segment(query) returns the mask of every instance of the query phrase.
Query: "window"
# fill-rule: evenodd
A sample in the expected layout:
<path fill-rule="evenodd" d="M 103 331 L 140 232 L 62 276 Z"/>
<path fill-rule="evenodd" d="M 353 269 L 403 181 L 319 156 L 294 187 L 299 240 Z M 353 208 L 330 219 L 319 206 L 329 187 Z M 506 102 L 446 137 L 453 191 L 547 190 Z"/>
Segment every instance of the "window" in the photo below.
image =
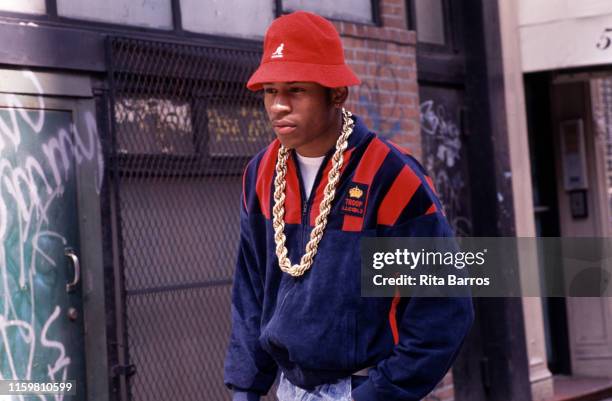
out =
<path fill-rule="evenodd" d="M 262 38 L 268 25 L 272 22 L 274 15 L 274 1 L 263 1 L 226 0 L 222 1 L 180 0 L 182 23 L 184 29 L 192 32 L 214 34 L 229 35 L 243 37 L 253 37 Z"/>
<path fill-rule="evenodd" d="M 309 0 L 283 0 L 283 12 L 290 12 L 298 10 L 302 10 L 314 12 L 328 18 L 347 21 L 366 23 L 374 23 L 374 10 L 373 3 L 378 3 L 371 0 L 337 0 L 331 1 Z"/>
<path fill-rule="evenodd" d="M 120 171 L 127 174 L 189 175 L 242 174 L 245 162 L 274 139 L 259 95 L 248 91 L 243 85 L 258 63 L 260 54 L 256 51 L 235 50 L 119 38 L 113 38 L 110 42 L 112 56 L 114 109 L 113 114 L 118 159 Z"/>
<path fill-rule="evenodd" d="M 58 15 L 64 17 L 87 20 L 119 24 L 132 25 L 150 28 L 163 29 L 172 29 L 173 25 L 172 20 L 171 0 L 150 0 L 143 2 L 136 2 L 132 0 L 106 0 L 102 1 L 94 0 L 57 0 L 57 7 Z"/>
<path fill-rule="evenodd" d="M 419 42 L 429 43 L 439 45 L 446 45 L 445 30 L 445 23 L 443 5 L 442 0 L 414 0 L 414 8 L 417 32 L 417 37 Z"/>
<path fill-rule="evenodd" d="M 31 0 L 27 1 L 21 0 L 4 0 L 0 2 L 0 10 L 4 11 L 13 12 L 19 12 L 37 14 L 44 14 L 46 10 L 45 4 L 45 0 Z"/>
<path fill-rule="evenodd" d="M 449 47 L 452 41 L 450 37 L 451 31 L 450 21 L 451 13 L 451 3 L 447 0 L 408 0 L 407 5 L 409 28 L 417 31 L 417 38 L 419 43 L 427 46 L 442 47 Z"/>
<path fill-rule="evenodd" d="M 188 155 L 196 153 L 196 142 L 194 138 L 190 103 L 186 101 L 178 101 L 164 98 L 157 96 L 153 97 L 136 97 L 119 97 L 115 103 L 115 118 L 117 131 L 118 153 L 123 154 L 161 154 Z"/>

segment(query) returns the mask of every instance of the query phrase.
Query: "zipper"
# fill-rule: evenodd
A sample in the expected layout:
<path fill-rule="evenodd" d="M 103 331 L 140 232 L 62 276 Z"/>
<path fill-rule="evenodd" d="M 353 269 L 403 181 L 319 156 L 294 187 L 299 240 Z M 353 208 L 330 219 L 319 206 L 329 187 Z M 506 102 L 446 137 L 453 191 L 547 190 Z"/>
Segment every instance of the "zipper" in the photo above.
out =
<path fill-rule="evenodd" d="M 309 222 L 307 219 L 310 211 L 313 198 L 313 193 L 316 193 L 316 189 L 321 179 L 322 173 L 333 152 L 336 149 L 332 149 L 332 152 L 327 154 L 320 166 L 314 181 L 313 186 L 307 199 L 303 196 L 306 194 L 305 189 L 299 164 L 294 149 L 291 153 L 290 156 L 296 168 L 300 189 L 300 196 L 302 204 L 302 214 L 300 236 L 300 255 L 305 249 L 306 243 L 305 238 L 306 231 L 309 226 Z M 291 278 L 287 285 L 287 289 L 278 307 L 277 311 L 281 313 L 289 294 L 295 287 L 295 279 Z"/>
<path fill-rule="evenodd" d="M 300 197 L 302 209 L 301 223 L 302 227 L 301 226 L 300 233 L 299 244 L 303 244 L 304 230 L 304 226 L 305 218 L 307 211 L 307 205 L 310 197 L 308 198 L 305 197 L 305 193 L 306 193 L 303 181 L 299 163 L 295 154 L 295 150 L 292 150 L 290 156 L 296 168 L 297 173 L 300 192 Z"/>
<path fill-rule="evenodd" d="M 330 159 L 335 151 L 335 146 L 326 155 L 318 170 L 308 198 L 306 200 L 303 195 L 306 193 L 300 169 L 299 163 L 295 154 L 295 150 L 291 151 L 291 156 L 295 164 L 298 176 L 298 180 L 300 184 L 301 197 L 302 201 L 302 226 L 300 232 L 300 253 L 304 251 L 307 242 L 306 239 L 306 232 L 310 225 L 308 218 L 312 206 L 313 196 L 322 178 L 322 173 Z"/>

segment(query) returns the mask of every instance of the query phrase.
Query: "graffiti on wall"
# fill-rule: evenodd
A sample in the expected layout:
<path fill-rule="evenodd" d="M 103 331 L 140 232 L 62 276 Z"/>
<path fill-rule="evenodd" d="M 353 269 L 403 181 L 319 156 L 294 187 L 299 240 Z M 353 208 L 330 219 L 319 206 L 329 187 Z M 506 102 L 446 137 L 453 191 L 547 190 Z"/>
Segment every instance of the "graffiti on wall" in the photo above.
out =
<path fill-rule="evenodd" d="M 69 354 L 69 338 L 66 334 L 66 312 L 64 271 L 66 264 L 64 247 L 78 245 L 76 210 L 76 168 L 83 163 L 94 163 L 96 170 L 96 190 L 100 192 L 103 174 L 103 158 L 94 116 L 90 113 L 83 114 L 85 131 L 80 133 L 73 121 L 70 111 L 46 110 L 44 92 L 35 74 L 25 70 L 23 74 L 38 92 L 36 107 L 26 107 L 17 96 L 11 94 L 1 95 L 4 106 L 0 110 L 0 379 L 40 380 L 57 381 L 72 379 L 68 368 L 75 363 Z M 54 399 L 61 400 L 63 396 L 40 396 L 40 400 Z"/>
<path fill-rule="evenodd" d="M 467 185 L 464 178 L 466 174 L 462 167 L 462 152 L 461 131 L 459 125 L 448 112 L 444 105 L 429 99 L 420 104 L 420 121 L 425 159 L 424 164 L 426 169 L 433 177 L 436 189 L 444 206 L 445 212 L 457 235 L 468 236 L 472 233 L 472 224 L 467 205 L 469 198 Z"/>
<path fill-rule="evenodd" d="M 355 88 L 358 105 L 357 113 L 362 115 L 367 120 L 370 130 L 382 136 L 390 139 L 401 134 L 401 122 L 404 117 L 404 112 L 398 97 L 400 93 L 400 84 L 394 72 L 389 63 L 382 62 L 376 65 L 374 75 L 376 79 L 372 81 L 365 81 L 359 86 Z"/>

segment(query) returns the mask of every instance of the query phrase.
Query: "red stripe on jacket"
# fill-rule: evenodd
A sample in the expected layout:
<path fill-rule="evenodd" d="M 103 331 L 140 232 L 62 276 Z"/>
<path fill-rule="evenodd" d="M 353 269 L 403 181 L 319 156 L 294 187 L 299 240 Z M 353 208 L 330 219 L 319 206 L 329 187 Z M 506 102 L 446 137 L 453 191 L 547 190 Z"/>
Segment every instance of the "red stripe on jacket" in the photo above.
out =
<path fill-rule="evenodd" d="M 389 313 L 389 322 L 395 344 L 397 345 L 399 342 L 399 332 L 397 322 L 397 306 L 400 300 L 399 290 L 397 290 L 392 301 Z"/>
<path fill-rule="evenodd" d="M 391 226 L 395 224 L 401 213 L 408 204 L 421 184 L 421 182 L 417 175 L 408 166 L 404 166 L 396 178 L 379 206 L 377 220 L 378 224 Z"/>
<path fill-rule="evenodd" d="M 271 190 L 272 180 L 274 175 L 278 149 L 280 146 L 280 142 L 276 139 L 268 148 L 264 154 L 259 164 L 257 173 L 256 190 L 257 196 L 259 200 L 261 210 L 266 219 L 270 219 L 271 211 L 270 201 L 271 197 Z"/>
<path fill-rule="evenodd" d="M 309 217 L 310 225 L 314 227 L 316 219 L 320 212 L 320 204 L 324 197 L 324 191 L 325 187 L 329 181 L 328 176 L 333 164 L 333 160 L 334 159 L 330 158 L 322 173 L 321 179 L 315 193 Z M 339 173 L 341 176 L 344 171 L 350 160 L 354 148 L 346 150 L 343 154 L 343 164 L 341 169 Z M 337 199 L 339 195 L 336 192 L 335 199 Z"/>
<path fill-rule="evenodd" d="M 433 181 L 430 176 L 425 176 L 426 181 L 433 193 L 437 196 L 438 196 L 438 194 L 434 185 Z M 434 202 L 430 208 L 429 208 L 425 214 L 425 215 L 432 214 L 438 211 L 438 209 Z M 445 217 L 446 215 L 443 209 L 441 212 Z"/>
<path fill-rule="evenodd" d="M 294 158 L 290 157 L 287 162 L 286 186 L 285 195 L 285 215 L 284 219 L 287 224 L 301 224 L 301 201 L 299 180 L 295 163 Z"/>
<path fill-rule="evenodd" d="M 387 141 L 402 153 L 406 155 L 411 155 L 410 151 L 406 148 L 399 145 L 389 140 Z M 426 175 L 425 178 L 427 184 L 432 191 L 435 195 L 438 195 L 431 177 L 430 177 Z M 437 207 L 433 204 L 432 204 L 425 214 L 426 215 L 435 213 L 437 211 Z"/>
<path fill-rule="evenodd" d="M 373 139 L 364 153 L 360 162 L 356 170 L 352 181 L 358 183 L 368 185 L 368 194 L 366 194 L 364 209 L 367 210 L 367 204 L 370 187 L 374 177 L 379 170 L 382 164 L 390 150 L 388 146 L 378 138 Z M 351 215 L 344 215 L 342 230 L 357 232 L 362 230 L 364 217 L 360 217 Z"/>

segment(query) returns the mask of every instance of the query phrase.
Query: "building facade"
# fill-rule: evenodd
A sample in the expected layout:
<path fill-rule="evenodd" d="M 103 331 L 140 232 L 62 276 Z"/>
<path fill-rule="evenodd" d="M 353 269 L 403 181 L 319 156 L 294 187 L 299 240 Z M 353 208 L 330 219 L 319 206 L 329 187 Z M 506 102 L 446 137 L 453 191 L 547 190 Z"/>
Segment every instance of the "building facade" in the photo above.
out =
<path fill-rule="evenodd" d="M 529 151 L 524 157 L 531 166 L 530 179 L 522 186 L 530 185 L 533 196 L 532 207 L 525 201 L 522 207 L 526 221 L 533 221 L 535 235 L 569 237 L 610 237 L 610 206 L 609 153 L 612 128 L 610 124 L 610 65 L 612 61 L 612 5 L 608 2 L 597 1 L 567 2 L 545 0 L 536 2 L 519 1 L 512 16 L 514 29 L 515 57 L 520 70 L 516 72 L 515 96 L 519 96 L 524 83 L 524 103 L 517 113 L 524 114 L 527 129 L 520 132 L 520 137 L 529 144 Z M 552 373 L 584 377 L 611 377 L 612 371 L 611 312 L 609 298 L 591 298 L 543 299 L 543 323 L 548 364 Z M 564 280 L 558 276 L 544 277 L 544 281 Z"/>
<path fill-rule="evenodd" d="M 260 60 L 264 28 L 278 15 L 298 9 L 312 10 L 332 19 L 344 42 L 347 61 L 364 82 L 350 93 L 348 108 L 365 119 L 371 129 L 410 150 L 431 171 L 452 225 L 460 236 L 511 236 L 523 232 L 516 180 L 526 171 L 517 161 L 509 133 L 514 104 L 500 78 L 508 79 L 512 67 L 502 63 L 507 37 L 499 26 L 507 22 L 504 6 L 493 0 L 339 0 L 332 2 L 295 0 L 233 1 L 154 0 L 141 3 L 127 0 L 92 1 L 36 0 L 0 2 L 0 36 L 5 40 L 0 55 L 0 251 L 3 285 L 1 378 L 76 379 L 82 400 L 229 399 L 223 384 L 222 365 L 229 328 L 229 298 L 238 232 L 238 206 L 242 171 L 248 159 L 272 139 L 259 95 L 248 92 L 243 85 Z M 545 394 L 550 374 L 542 358 L 545 333 L 540 304 L 527 300 L 476 300 L 477 322 L 453 370 L 428 400 L 528 400 L 532 394 Z"/>

